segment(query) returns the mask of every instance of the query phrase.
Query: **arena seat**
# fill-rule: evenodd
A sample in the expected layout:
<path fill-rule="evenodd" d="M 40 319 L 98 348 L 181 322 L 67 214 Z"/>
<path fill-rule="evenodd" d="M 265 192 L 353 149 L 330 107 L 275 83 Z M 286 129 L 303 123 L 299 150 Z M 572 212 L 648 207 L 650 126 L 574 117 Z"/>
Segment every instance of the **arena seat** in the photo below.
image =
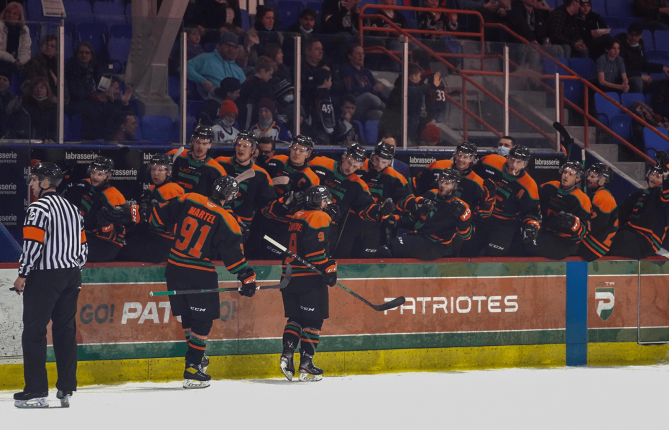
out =
<path fill-rule="evenodd" d="M 613 116 L 610 120 L 610 128 L 623 139 L 629 142 L 631 134 L 633 119 L 632 121 L 632 117 L 627 114 L 619 114 Z"/>
<path fill-rule="evenodd" d="M 649 157 L 654 158 L 656 151 L 663 150 L 669 152 L 669 143 L 649 128 L 644 128 L 644 136 L 645 152 Z M 657 127 L 658 131 L 662 132 L 665 136 L 669 135 L 667 129 L 662 127 Z"/>
<path fill-rule="evenodd" d="M 605 14 L 609 16 L 620 17 L 628 17 L 632 16 L 632 0 L 611 0 L 606 2 L 606 7 L 607 13 Z M 602 12 L 596 11 L 601 14 Z"/>
<path fill-rule="evenodd" d="M 305 5 L 300 1 L 286 0 L 282 0 L 278 2 L 278 8 L 279 14 L 281 18 L 281 31 L 287 31 L 289 26 L 298 21 L 300 12 L 304 9 Z"/>
<path fill-rule="evenodd" d="M 129 25 L 112 25 L 109 29 L 109 39 L 116 38 L 132 38 L 132 27 Z"/>
<path fill-rule="evenodd" d="M 607 128 L 611 123 L 611 119 L 616 115 L 621 114 L 621 110 L 616 106 L 606 99 L 601 95 L 597 93 L 595 95 L 595 105 L 599 121 L 603 123 Z M 606 95 L 619 102 L 619 97 L 617 93 L 613 92 L 607 92 Z"/>
<path fill-rule="evenodd" d="M 95 22 L 92 6 L 90 2 L 85 0 L 71 0 L 63 2 L 63 3 L 67 16 L 67 21 L 77 25 L 81 23 L 91 23 Z"/>
<path fill-rule="evenodd" d="M 121 3 L 110 1 L 95 1 L 93 5 L 93 10 L 95 22 L 107 24 L 107 26 L 116 25 L 123 25 L 127 24 L 127 20 L 123 3 Z"/>
<path fill-rule="evenodd" d="M 244 9 L 240 9 L 241 18 L 241 22 L 242 26 L 241 27 L 244 31 L 248 31 L 252 26 L 252 22 L 248 13 L 249 12 Z"/>
<path fill-rule="evenodd" d="M 368 142 L 368 140 L 366 137 L 365 130 L 363 125 L 361 121 L 357 120 L 353 120 L 358 126 L 361 136 L 360 135 L 361 139 L 365 142 Z"/>
<path fill-rule="evenodd" d="M 81 23 L 77 25 L 77 38 L 80 42 L 85 41 L 89 42 L 94 47 L 96 58 L 100 61 L 106 61 L 109 57 L 107 49 L 106 36 L 107 29 L 106 25 L 98 23 Z"/>
<path fill-rule="evenodd" d="M 174 133 L 173 122 L 170 117 L 162 115 L 144 115 L 141 120 L 142 131 L 145 140 L 162 141 L 176 141 L 176 137 Z"/>
<path fill-rule="evenodd" d="M 378 141 L 378 130 L 379 120 L 369 120 L 365 122 L 364 128 L 366 137 L 369 144 L 376 144 Z"/>
<path fill-rule="evenodd" d="M 635 101 L 641 101 L 645 103 L 645 98 L 643 94 L 641 93 L 623 93 L 620 97 L 620 103 L 625 107 L 629 109 L 631 109 Z"/>

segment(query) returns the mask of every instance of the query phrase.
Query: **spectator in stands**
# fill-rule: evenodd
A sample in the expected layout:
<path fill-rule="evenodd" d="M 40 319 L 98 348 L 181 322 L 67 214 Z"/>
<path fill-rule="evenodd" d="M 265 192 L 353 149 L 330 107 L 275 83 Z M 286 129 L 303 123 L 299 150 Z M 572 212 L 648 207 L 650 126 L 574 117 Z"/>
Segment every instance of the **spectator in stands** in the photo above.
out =
<path fill-rule="evenodd" d="M 314 37 L 313 37 L 305 42 L 303 61 L 301 63 L 301 79 L 302 87 L 301 102 L 303 106 L 310 106 L 313 99 L 313 95 L 315 91 L 316 87 L 314 83 L 314 72 L 319 68 L 326 68 L 330 69 L 323 60 L 324 52 L 322 42 Z"/>
<path fill-rule="evenodd" d="M 441 132 L 439 128 L 434 124 L 431 123 L 426 125 L 420 133 L 420 146 L 441 146 Z"/>
<path fill-rule="evenodd" d="M 486 23 L 495 23 L 506 24 L 507 13 L 511 8 L 511 0 L 459 0 L 459 4 L 461 9 L 478 11 L 482 14 L 483 18 Z M 486 40 L 495 41 L 499 41 L 500 35 L 500 31 L 490 31 L 486 30 Z"/>
<path fill-rule="evenodd" d="M 292 138 L 290 132 L 284 123 L 273 120 L 277 112 L 274 102 L 269 98 L 263 98 L 257 103 L 259 121 L 249 130 L 256 138 L 265 137 L 269 137 L 276 141 L 280 141 L 289 142 Z"/>
<path fill-rule="evenodd" d="M 274 11 L 270 8 L 262 5 L 257 7 L 253 29 L 248 31 L 257 33 L 259 42 L 253 47 L 257 57 L 266 56 L 266 46 L 269 44 L 276 44 L 281 46 L 284 37 L 275 29 L 275 18 Z"/>
<path fill-rule="evenodd" d="M 137 120 L 133 113 L 122 112 L 114 118 L 113 127 L 113 131 L 111 135 L 106 138 L 111 142 L 131 142 L 136 140 L 135 137 L 138 126 Z"/>
<path fill-rule="evenodd" d="M 20 3 L 14 2 L 8 4 L 0 14 L 0 60 L 14 64 L 18 69 L 22 69 L 26 63 L 30 60 L 32 43 L 29 29 L 26 25 L 25 17 L 23 7 Z"/>
<path fill-rule="evenodd" d="M 408 23 L 404 15 L 398 11 L 391 9 L 379 9 L 375 10 L 368 10 L 367 13 L 374 13 L 383 16 L 400 28 L 404 29 L 408 29 Z M 372 18 L 367 20 L 366 26 L 392 29 L 391 25 L 384 19 L 380 18 Z M 392 31 L 387 32 L 375 32 L 371 33 L 372 36 L 387 38 L 395 36 L 396 32 Z M 381 5 L 392 6 L 396 6 L 396 0 L 381 0 Z M 426 7 L 433 7 L 431 6 L 427 6 L 428 2 L 434 2 L 438 5 L 438 0 L 426 0 Z"/>
<path fill-rule="evenodd" d="M 191 60 L 199 55 L 204 53 L 204 49 L 201 43 L 201 39 L 204 32 L 201 28 L 189 28 L 185 30 L 187 34 L 186 40 L 187 46 L 187 60 Z"/>
<path fill-rule="evenodd" d="M 314 102 L 308 114 L 311 119 L 312 131 L 311 136 L 315 144 L 322 145 L 329 145 L 335 129 L 335 115 L 334 108 L 330 94 L 330 90 L 332 86 L 332 75 L 330 71 L 326 69 L 319 69 L 315 72 L 314 81 L 316 88 Z"/>
<path fill-rule="evenodd" d="M 596 62 L 595 75 L 596 79 L 595 83 L 601 90 L 606 92 L 611 91 L 619 93 L 626 93 L 631 89 L 626 71 L 625 63 L 620 56 L 620 43 L 612 39 L 607 42 L 606 48 L 605 46 L 606 53 L 598 58 Z"/>
<path fill-rule="evenodd" d="M 65 69 L 65 81 L 70 100 L 70 109 L 74 112 L 80 112 L 80 103 L 91 98 L 96 92 L 97 87 L 102 74 L 98 64 L 95 58 L 95 53 L 92 45 L 87 41 L 79 43 L 75 51 L 75 55 L 70 59 Z"/>
<path fill-rule="evenodd" d="M 11 83 L 12 73 L 6 68 L 0 68 L 0 138 L 5 139 L 9 133 L 8 126 L 8 120 L 16 111 L 20 109 L 21 103 L 21 99 L 16 95 L 12 94 L 9 88 Z"/>
<path fill-rule="evenodd" d="M 380 119 L 386 106 L 381 98 L 384 87 L 382 83 L 376 81 L 371 71 L 364 66 L 365 53 L 363 48 L 358 44 L 353 44 L 348 49 L 347 56 L 349 61 L 341 67 L 341 73 L 347 92 L 355 96 L 357 106 L 355 119 L 363 121 Z"/>
<path fill-rule="evenodd" d="M 240 96 L 236 104 L 241 108 L 239 115 L 240 124 L 243 130 L 248 130 L 253 123 L 257 122 L 257 116 L 254 110 L 259 100 L 263 98 L 268 98 L 272 99 L 274 95 L 270 84 L 269 83 L 277 66 L 275 62 L 267 57 L 261 56 L 258 60 L 255 69 L 255 74 L 247 79 L 241 86 Z"/>
<path fill-rule="evenodd" d="M 634 0 L 633 4 L 633 8 L 636 15 L 644 18 L 644 23 L 645 27 L 653 31 L 658 30 L 669 30 L 669 7 L 666 0 Z"/>
<path fill-rule="evenodd" d="M 642 39 L 643 27 L 639 22 L 634 22 L 629 25 L 627 33 L 621 33 L 615 36 L 615 39 L 620 42 L 620 55 L 624 60 L 630 84 L 630 91 L 635 93 L 644 92 L 648 92 L 653 81 L 652 77 L 644 73 L 658 73 L 662 72 L 669 74 L 669 68 L 658 63 L 652 63 L 648 61 L 644 44 Z"/>
<path fill-rule="evenodd" d="M 550 46 L 550 41 L 548 37 L 547 25 L 549 14 L 548 12 L 539 8 L 537 0 L 518 0 L 513 3 L 512 9 L 508 15 L 507 24 L 510 29 L 531 43 Z"/>
<path fill-rule="evenodd" d="M 423 97 L 441 84 L 441 73 L 438 72 L 433 75 L 432 83 L 420 85 L 423 69 L 418 65 L 411 62 L 408 66 L 409 83 L 407 104 L 405 110 L 407 113 L 407 136 L 416 144 L 416 139 L 419 135 L 419 126 L 421 107 L 423 101 Z M 402 76 L 400 75 L 396 80 L 387 105 L 379 124 L 379 132 L 382 134 L 387 132 L 397 136 L 402 134 L 402 85 Z"/>
<path fill-rule="evenodd" d="M 220 37 L 218 47 L 216 51 L 209 53 L 202 54 L 188 61 L 187 72 L 188 79 L 198 84 L 198 90 L 201 96 L 206 99 L 211 91 L 215 88 L 214 82 L 219 82 L 228 77 L 232 77 L 238 79 L 240 83 L 244 82 L 246 77 L 241 67 L 238 66 L 235 61 L 237 53 L 238 43 L 238 38 L 233 32 L 225 32 Z"/>
<path fill-rule="evenodd" d="M 339 33 L 358 34 L 359 17 L 359 0 L 324 0 L 322 6 L 322 25 L 321 29 L 324 34 L 335 34 Z"/>
<path fill-rule="evenodd" d="M 201 107 L 196 117 L 196 122 L 200 125 L 212 126 L 218 116 L 218 112 L 222 103 L 226 100 L 234 102 L 240 97 L 241 84 L 237 78 L 228 77 L 220 81 L 220 85 L 212 91 Z"/>
<path fill-rule="evenodd" d="M 290 84 L 293 81 L 291 72 L 289 68 L 285 65 L 284 60 L 285 57 L 281 46 L 274 44 L 268 44 L 266 48 L 267 53 L 267 57 L 272 60 L 276 63 L 276 68 L 273 74 L 273 77 L 288 81 Z"/>
<path fill-rule="evenodd" d="M 17 112 L 15 123 L 21 123 L 20 127 L 15 125 L 17 137 L 22 138 L 44 140 L 45 143 L 54 143 L 57 139 L 57 115 L 56 100 L 50 90 L 48 80 L 44 77 L 38 77 L 28 81 L 26 88 L 26 94 L 23 99 L 22 106 L 24 108 Z M 23 114 L 28 113 L 29 118 Z"/>
<path fill-rule="evenodd" d="M 205 26 L 212 29 L 217 29 L 222 33 L 225 31 L 230 31 L 238 35 L 243 34 L 242 25 L 242 19 L 240 7 L 238 0 L 198 0 L 201 5 Z"/>
<path fill-rule="evenodd" d="M 405 179 L 409 180 L 411 176 L 410 171 L 408 164 L 394 157 L 392 161 L 390 166 L 394 168 L 398 172 L 403 175 Z M 388 133 L 385 133 L 380 136 L 380 142 L 390 144 L 396 151 L 397 147 L 397 142 L 394 136 Z M 398 152 L 395 152 L 396 157 Z"/>
<path fill-rule="evenodd" d="M 418 19 L 418 29 L 422 30 L 443 31 L 457 31 L 458 27 L 457 14 L 451 14 L 449 15 L 438 12 L 434 12 L 424 11 L 419 14 Z M 444 35 L 431 34 L 420 34 L 423 41 L 435 40 L 444 41 Z M 427 8 L 437 8 L 439 4 L 439 0 L 425 0 L 424 5 Z M 443 52 L 444 42 L 438 44 L 430 42 L 429 47 Z"/>
<path fill-rule="evenodd" d="M 333 140 L 333 144 L 344 145 L 348 145 L 349 142 L 365 143 L 358 125 L 353 119 L 356 109 L 356 100 L 352 95 L 348 94 L 342 98 L 341 112 L 335 126 Z"/>
<path fill-rule="evenodd" d="M 612 37 L 605 30 L 610 30 L 603 18 L 598 14 L 592 10 L 591 0 L 580 0 L 579 5 L 579 12 L 576 16 L 576 21 L 582 38 L 588 50 L 590 58 L 596 59 L 603 55 L 608 42 Z"/>
<path fill-rule="evenodd" d="M 231 100 L 225 100 L 221 105 L 218 114 L 218 118 L 212 127 L 212 131 L 214 132 L 214 136 L 213 143 L 224 144 L 232 144 L 240 131 L 234 126 L 238 113 L 238 107 Z"/>
<path fill-rule="evenodd" d="M 301 36 L 303 45 L 312 35 L 317 33 L 315 26 L 317 14 L 313 9 L 305 8 L 300 12 L 299 19 L 288 28 L 288 32 L 295 33 Z M 283 53 L 285 56 L 285 63 L 293 65 L 295 60 L 294 49 L 294 41 L 293 37 L 285 37 L 282 45 Z M 270 55 L 268 56 L 278 62 L 278 60 Z"/>
<path fill-rule="evenodd" d="M 276 119 L 285 124 L 290 124 L 294 115 L 294 88 L 292 84 L 285 79 L 274 77 L 270 83 L 273 93 L 273 98 L 277 107 L 277 114 Z"/>
<path fill-rule="evenodd" d="M 132 87 L 128 86 L 122 94 L 120 91 L 120 80 L 113 76 L 110 81 L 105 83 L 98 87 L 98 91 L 89 99 L 81 103 L 82 135 L 83 139 L 90 140 L 104 139 L 112 133 L 115 125 L 112 120 L 124 113 L 130 115 L 134 115 L 133 109 L 129 104 L 132 93 Z"/>
<path fill-rule="evenodd" d="M 563 54 L 558 56 L 563 56 L 567 58 L 575 57 L 584 58 L 588 58 L 588 49 L 582 39 L 574 16 L 579 12 L 580 5 L 578 0 L 564 0 L 563 5 L 555 9 L 550 15 L 548 21 L 548 34 L 551 44 L 558 45 L 562 48 Z"/>
<path fill-rule="evenodd" d="M 27 62 L 25 66 L 26 78 L 31 79 L 38 77 L 46 77 L 49 81 L 51 92 L 57 95 L 57 78 L 58 62 L 55 56 L 57 49 L 57 36 L 50 34 L 44 37 L 40 46 L 40 53 Z"/>

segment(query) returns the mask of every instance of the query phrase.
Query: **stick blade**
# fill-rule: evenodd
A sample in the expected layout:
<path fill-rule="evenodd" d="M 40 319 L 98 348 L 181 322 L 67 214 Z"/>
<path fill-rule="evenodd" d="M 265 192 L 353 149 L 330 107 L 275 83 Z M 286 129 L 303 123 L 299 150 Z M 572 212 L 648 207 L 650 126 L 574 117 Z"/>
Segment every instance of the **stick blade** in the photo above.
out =
<path fill-rule="evenodd" d="M 239 183 L 243 181 L 254 177 L 255 175 L 255 170 L 251 169 L 249 169 L 235 177 L 235 180 Z"/>
<path fill-rule="evenodd" d="M 380 311 L 384 311 L 388 310 L 393 309 L 404 304 L 406 300 L 404 296 L 401 296 L 396 298 L 391 301 L 378 306 L 378 310 Z"/>

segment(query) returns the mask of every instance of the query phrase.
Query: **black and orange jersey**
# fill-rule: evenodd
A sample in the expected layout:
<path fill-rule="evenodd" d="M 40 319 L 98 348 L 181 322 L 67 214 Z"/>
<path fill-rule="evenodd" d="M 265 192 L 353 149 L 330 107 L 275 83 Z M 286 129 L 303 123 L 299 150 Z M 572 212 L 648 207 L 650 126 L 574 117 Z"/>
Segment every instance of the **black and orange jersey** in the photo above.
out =
<path fill-rule="evenodd" d="M 277 195 L 270 177 L 266 170 L 252 163 L 250 166 L 243 166 L 239 164 L 234 157 L 219 157 L 215 159 L 225 170 L 230 175 L 236 177 L 250 168 L 255 171 L 255 176 L 239 183 L 239 191 L 231 209 L 235 215 L 245 222 L 251 222 L 255 212 L 261 209 L 271 202 L 277 199 Z"/>
<path fill-rule="evenodd" d="M 453 196 L 442 198 L 438 196 L 438 190 L 434 189 L 425 193 L 422 197 L 436 202 L 434 209 L 429 213 L 424 215 L 417 219 L 412 219 L 412 225 L 413 233 L 425 236 L 432 241 L 445 245 L 450 245 L 455 238 L 458 237 L 463 240 L 467 240 L 471 237 L 473 230 L 471 224 L 472 213 L 468 205 L 465 201 Z M 457 217 L 454 214 L 456 202 L 460 202 L 466 206 L 466 210 L 461 216 Z"/>
<path fill-rule="evenodd" d="M 186 193 L 160 205 L 153 209 L 149 222 L 154 226 L 161 225 L 169 229 L 171 225 L 176 225 L 175 241 L 168 258 L 168 264 L 199 270 L 215 272 L 216 270 L 212 262 L 220 256 L 228 271 L 235 274 L 243 270 L 247 265 L 244 253 L 241 229 L 234 217 L 223 208 L 206 197 L 196 193 Z"/>
<path fill-rule="evenodd" d="M 350 210 L 362 219 L 370 221 L 376 221 L 378 211 L 378 207 L 371 195 L 368 187 L 356 173 L 345 176 L 340 172 L 338 167 L 340 162 L 327 157 L 316 157 L 309 162 L 310 168 L 318 175 L 321 185 L 325 185 L 330 191 L 333 198 L 333 202 L 339 206 L 340 214 L 345 214 Z M 340 220 L 332 220 L 336 222 Z"/>
<path fill-rule="evenodd" d="M 330 216 L 325 212 L 318 210 L 299 210 L 290 216 L 290 223 L 287 227 L 289 236 L 288 245 L 288 249 L 297 255 L 301 256 L 315 266 L 322 265 L 328 261 L 328 248 L 331 220 Z M 291 264 L 293 277 L 307 277 L 321 276 L 307 266 L 291 257 L 285 256 L 283 262 L 283 271 L 284 275 L 287 262 Z"/>
<path fill-rule="evenodd" d="M 173 182 L 169 179 L 159 187 L 152 185 L 147 188 L 143 194 L 139 205 L 143 207 L 151 205 L 161 204 L 185 193 L 184 192 L 183 188 L 177 184 Z M 162 225 L 151 225 L 150 230 L 166 238 L 174 238 L 174 231 L 166 231 Z"/>
<path fill-rule="evenodd" d="M 601 188 L 596 191 L 591 197 L 592 203 L 592 208 L 590 218 L 590 230 L 583 239 L 582 244 L 598 257 L 606 255 L 610 249 L 611 244 L 618 228 L 618 207 L 614 198 L 607 189 Z"/>
<path fill-rule="evenodd" d="M 487 201 L 483 198 L 485 194 L 483 186 L 483 179 L 476 173 L 471 168 L 466 175 L 462 177 L 455 194 L 455 196 L 467 203 L 474 213 L 478 215 L 482 218 L 486 218 L 492 215 L 495 203 L 494 198 Z M 453 160 L 438 160 L 431 163 L 417 174 L 412 180 L 412 186 L 416 195 L 422 195 L 428 191 L 435 187 L 435 182 L 440 172 L 453 166 Z"/>
<path fill-rule="evenodd" d="M 547 231 L 562 237 L 568 238 L 577 243 L 581 241 L 590 230 L 590 215 L 592 208 L 590 198 L 577 187 L 567 192 L 561 188 L 559 181 L 550 181 L 541 185 L 541 205 L 543 228 Z M 564 228 L 559 226 L 558 219 L 559 212 L 567 212 L 579 218 L 580 222 L 573 228 Z"/>
<path fill-rule="evenodd" d="M 116 206 L 124 204 L 126 201 L 123 195 L 114 187 L 107 184 L 101 187 L 94 187 L 88 178 L 81 181 L 75 186 L 67 189 L 63 197 L 78 208 L 84 219 L 84 227 L 88 237 L 97 237 L 104 240 L 112 242 L 122 247 L 125 243 L 126 228 L 124 226 L 111 224 L 103 225 L 99 225 L 98 213 L 104 206 L 113 211 Z"/>
<path fill-rule="evenodd" d="M 620 208 L 619 215 L 621 228 L 627 228 L 635 231 L 646 239 L 652 246 L 655 252 L 661 248 L 669 225 L 669 181 L 665 180 L 662 187 L 656 187 L 637 190 L 631 193 Z"/>
<path fill-rule="evenodd" d="M 504 166 L 506 158 L 495 153 L 482 158 L 479 174 L 483 180 L 490 178 L 495 182 L 497 189 L 492 217 L 507 221 L 516 220 L 525 224 L 530 222 L 539 224 L 540 210 L 540 203 L 538 187 L 536 183 L 525 170 L 517 177 L 509 175 L 505 172 Z"/>
<path fill-rule="evenodd" d="M 398 209 L 402 210 L 407 200 L 413 196 L 409 187 L 407 180 L 398 172 L 393 168 L 389 166 L 379 173 L 376 172 L 371 165 L 369 159 L 367 159 L 361 169 L 356 172 L 366 184 L 372 196 L 377 203 L 383 203 L 386 199 L 391 198 Z"/>
<path fill-rule="evenodd" d="M 172 174 L 172 181 L 176 183 L 182 187 L 186 193 L 197 193 L 206 196 L 211 194 L 213 184 L 217 178 L 227 174 L 224 168 L 212 158 L 208 155 L 203 161 L 197 161 L 192 158 L 190 150 L 184 150 L 173 163 Z M 176 154 L 176 149 L 168 152 L 169 155 Z"/>
<path fill-rule="evenodd" d="M 304 191 L 313 185 L 319 185 L 319 177 L 314 173 L 306 162 L 303 166 L 297 167 L 292 164 L 288 156 L 284 155 L 276 155 L 268 160 L 266 169 L 271 178 L 284 176 L 288 176 L 289 180 L 288 184 L 282 185 L 274 185 L 277 196 L 282 197 L 287 191 Z"/>

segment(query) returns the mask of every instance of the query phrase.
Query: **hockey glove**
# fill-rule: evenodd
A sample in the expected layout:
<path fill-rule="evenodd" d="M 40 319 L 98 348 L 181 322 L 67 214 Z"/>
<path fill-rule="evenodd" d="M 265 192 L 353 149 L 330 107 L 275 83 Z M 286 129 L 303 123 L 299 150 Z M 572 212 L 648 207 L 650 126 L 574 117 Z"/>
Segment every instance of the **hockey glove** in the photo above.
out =
<path fill-rule="evenodd" d="M 523 243 L 527 244 L 528 243 L 532 243 L 536 245 L 536 240 L 538 236 L 539 229 L 537 225 L 533 223 L 528 223 L 524 228 L 522 234 L 522 239 Z"/>
<path fill-rule="evenodd" d="M 135 201 L 131 200 L 122 205 L 116 207 L 116 209 L 121 211 L 122 215 L 121 220 L 124 225 L 126 224 L 133 223 L 137 224 L 142 220 L 140 212 L 140 208 Z"/>
<path fill-rule="evenodd" d="M 417 197 L 415 201 L 416 210 L 420 216 L 426 216 L 436 208 L 436 201 L 422 197 Z"/>
<path fill-rule="evenodd" d="M 384 219 L 383 222 L 384 226 L 388 228 L 394 228 L 398 225 L 401 218 L 400 216 L 396 214 L 392 214 Z"/>
<path fill-rule="evenodd" d="M 238 274 L 238 280 L 243 284 L 238 290 L 240 295 L 248 297 L 253 297 L 256 292 L 256 275 L 252 268 L 247 267 L 246 271 Z"/>
<path fill-rule="evenodd" d="M 572 214 L 567 212 L 561 211 L 558 216 L 558 224 L 560 228 L 565 230 L 568 229 L 573 232 L 577 232 L 580 227 L 580 219 L 576 216 Z"/>
<path fill-rule="evenodd" d="M 320 268 L 323 275 L 323 284 L 332 287 L 337 284 L 337 262 L 334 260 L 330 260 L 323 264 Z"/>
<path fill-rule="evenodd" d="M 339 206 L 336 204 L 332 203 L 327 205 L 327 206 L 324 210 L 324 212 L 328 214 L 333 222 L 337 222 L 340 218 L 341 216 Z"/>
<path fill-rule="evenodd" d="M 451 207 L 452 213 L 454 217 L 459 218 L 467 211 L 467 207 L 462 201 L 457 199 L 453 199 L 450 203 L 451 203 Z"/>
<path fill-rule="evenodd" d="M 283 198 L 283 205 L 289 212 L 301 205 L 304 201 L 304 193 L 302 192 L 289 191 Z"/>
<path fill-rule="evenodd" d="M 484 191 L 484 195 L 483 197 L 485 201 L 489 201 L 495 197 L 496 195 L 497 187 L 495 183 L 495 182 L 488 178 L 488 179 L 484 180 L 483 185 Z"/>
<path fill-rule="evenodd" d="M 666 173 L 669 169 L 666 164 L 669 164 L 669 155 L 666 151 L 660 150 L 655 153 L 655 158 L 658 164 L 661 165 L 663 169 L 663 173 Z"/>
<path fill-rule="evenodd" d="M 384 219 L 393 213 L 395 209 L 395 206 L 391 198 L 387 198 L 382 204 L 379 204 L 378 216 L 378 220 L 380 221 Z"/>
<path fill-rule="evenodd" d="M 243 240 L 246 243 L 247 240 L 250 235 L 250 231 L 249 227 L 245 222 L 241 221 L 238 222 L 242 234 Z"/>

